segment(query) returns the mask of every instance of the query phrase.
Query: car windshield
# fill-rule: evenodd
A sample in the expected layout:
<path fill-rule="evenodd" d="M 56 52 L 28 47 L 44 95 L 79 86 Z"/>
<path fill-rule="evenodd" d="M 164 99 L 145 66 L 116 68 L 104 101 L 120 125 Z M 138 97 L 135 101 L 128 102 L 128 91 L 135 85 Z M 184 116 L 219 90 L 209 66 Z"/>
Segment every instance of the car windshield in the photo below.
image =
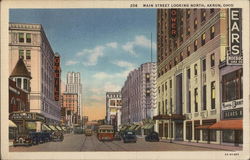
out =
<path fill-rule="evenodd" d="M 127 132 L 128 135 L 134 135 L 134 133 L 132 132 Z"/>

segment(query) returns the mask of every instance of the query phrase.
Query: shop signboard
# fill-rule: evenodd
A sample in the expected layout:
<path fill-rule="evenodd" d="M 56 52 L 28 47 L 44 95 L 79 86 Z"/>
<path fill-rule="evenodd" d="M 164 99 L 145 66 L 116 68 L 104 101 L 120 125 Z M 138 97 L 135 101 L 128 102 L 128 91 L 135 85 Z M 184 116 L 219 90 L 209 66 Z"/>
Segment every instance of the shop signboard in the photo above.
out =
<path fill-rule="evenodd" d="M 221 112 L 223 113 L 223 119 L 227 119 L 238 118 L 242 118 L 243 116 L 243 108 L 236 108 L 238 109 L 233 109 Z"/>
<path fill-rule="evenodd" d="M 242 43 L 242 10 L 239 8 L 230 8 L 229 11 L 229 49 L 227 55 L 227 64 L 230 65 L 242 65 L 243 63 Z"/>
<path fill-rule="evenodd" d="M 239 100 L 235 100 L 227 102 L 222 103 L 222 111 L 227 110 L 239 108 L 242 108 L 243 106 L 243 99 L 237 99 Z"/>
<path fill-rule="evenodd" d="M 17 121 L 21 120 L 36 121 L 45 121 L 45 117 L 44 116 L 37 113 L 25 112 L 17 112 L 15 113 L 11 113 L 9 118 L 11 119 L 9 120 Z"/>
<path fill-rule="evenodd" d="M 232 101 L 222 103 L 222 115 L 223 119 L 241 118 L 243 117 L 243 99 L 240 99 Z"/>

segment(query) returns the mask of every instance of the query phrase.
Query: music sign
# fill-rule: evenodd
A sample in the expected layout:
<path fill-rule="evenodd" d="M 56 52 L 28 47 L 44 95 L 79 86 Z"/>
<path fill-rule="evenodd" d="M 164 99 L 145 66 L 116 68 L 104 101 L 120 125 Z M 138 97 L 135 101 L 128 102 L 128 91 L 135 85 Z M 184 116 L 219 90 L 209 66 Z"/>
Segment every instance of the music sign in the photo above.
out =
<path fill-rule="evenodd" d="M 227 55 L 227 64 L 230 65 L 242 65 L 243 63 L 242 43 L 242 10 L 239 8 L 232 8 L 230 9 L 229 10 L 229 49 Z"/>
<path fill-rule="evenodd" d="M 170 14 L 169 29 L 169 33 L 170 37 L 175 38 L 177 35 L 177 9 L 170 9 Z"/>

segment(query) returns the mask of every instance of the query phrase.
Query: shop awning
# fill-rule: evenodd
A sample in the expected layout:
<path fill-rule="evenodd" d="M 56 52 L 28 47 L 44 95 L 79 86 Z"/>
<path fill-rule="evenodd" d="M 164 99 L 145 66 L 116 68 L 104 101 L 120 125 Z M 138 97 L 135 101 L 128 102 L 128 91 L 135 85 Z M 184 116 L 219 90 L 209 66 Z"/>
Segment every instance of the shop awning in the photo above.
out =
<path fill-rule="evenodd" d="M 127 129 L 129 126 L 123 126 L 120 130 L 122 131 Z"/>
<path fill-rule="evenodd" d="M 56 130 L 57 128 L 60 132 L 62 130 L 60 126 L 56 126 Z"/>
<path fill-rule="evenodd" d="M 140 126 L 139 124 L 134 130 L 136 131 L 142 127 Z"/>
<path fill-rule="evenodd" d="M 45 124 L 42 125 L 42 130 L 47 131 L 51 131 L 51 129 Z"/>
<path fill-rule="evenodd" d="M 9 127 L 16 128 L 17 128 L 17 126 L 13 121 L 9 120 Z"/>
<path fill-rule="evenodd" d="M 50 127 L 53 131 L 57 131 L 57 130 L 53 125 L 49 125 L 49 129 Z"/>
<path fill-rule="evenodd" d="M 66 131 L 66 127 L 62 127 L 63 130 Z"/>
<path fill-rule="evenodd" d="M 26 125 L 27 129 L 32 130 L 36 130 L 36 123 L 34 122 L 27 122 L 27 127 Z"/>
<path fill-rule="evenodd" d="M 201 125 L 199 126 L 194 128 L 197 129 L 210 129 L 208 128 L 212 125 Z"/>
<path fill-rule="evenodd" d="M 143 129 L 151 129 L 154 125 L 155 124 L 150 124 L 146 126 L 147 127 Z"/>
<path fill-rule="evenodd" d="M 146 129 L 150 124 L 146 123 L 148 124 L 144 124 L 142 127 L 142 129 Z"/>
<path fill-rule="evenodd" d="M 128 129 L 130 130 L 134 130 L 135 129 L 137 125 L 133 125 Z"/>
<path fill-rule="evenodd" d="M 222 120 L 210 126 L 209 129 L 222 130 L 242 130 L 243 128 L 243 124 L 242 120 Z"/>

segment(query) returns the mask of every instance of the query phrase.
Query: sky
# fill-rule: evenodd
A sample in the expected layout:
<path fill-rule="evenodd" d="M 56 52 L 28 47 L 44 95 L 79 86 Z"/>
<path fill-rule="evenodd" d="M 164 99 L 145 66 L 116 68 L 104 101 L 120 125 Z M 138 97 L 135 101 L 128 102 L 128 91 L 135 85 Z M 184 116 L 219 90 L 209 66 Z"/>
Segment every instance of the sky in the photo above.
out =
<path fill-rule="evenodd" d="M 61 56 L 62 80 L 65 84 L 67 72 L 80 72 L 83 86 L 83 99 L 84 115 L 88 115 L 90 120 L 105 118 L 105 93 L 109 91 L 120 91 L 126 79 L 129 72 L 137 68 L 142 64 L 151 61 L 151 32 L 152 34 L 152 45 L 153 61 L 156 61 L 156 9 L 10 9 L 10 22 L 23 23 L 41 24 L 52 47 L 54 52 L 58 52 Z"/>

